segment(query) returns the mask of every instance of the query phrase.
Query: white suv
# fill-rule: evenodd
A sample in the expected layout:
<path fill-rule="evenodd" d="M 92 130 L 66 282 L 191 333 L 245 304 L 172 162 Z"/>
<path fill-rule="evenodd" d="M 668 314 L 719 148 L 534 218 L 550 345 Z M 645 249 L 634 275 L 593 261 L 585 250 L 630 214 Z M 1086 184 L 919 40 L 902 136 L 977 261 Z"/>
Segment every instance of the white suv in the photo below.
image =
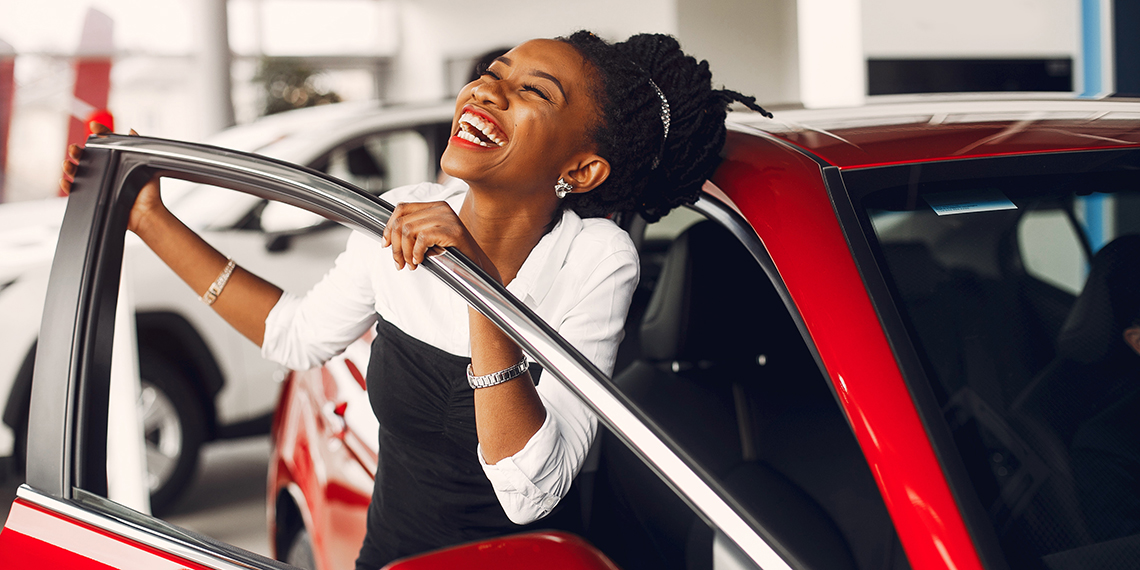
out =
<path fill-rule="evenodd" d="M 199 446 L 209 440 L 267 432 L 283 371 L 260 357 L 258 349 L 217 317 L 137 239 L 127 239 L 125 267 L 131 278 L 136 316 L 151 503 L 156 512 L 173 503 L 196 468 Z M 222 132 L 209 141 L 213 145 L 262 154 L 319 170 L 376 193 L 395 186 L 437 179 L 439 158 L 450 134 L 453 104 L 384 108 L 376 104 L 349 103 L 283 113 Z M 166 179 L 162 195 L 172 211 L 210 243 L 248 269 L 289 290 L 301 292 L 312 286 L 330 267 L 347 240 L 348 230 L 296 208 L 213 187 Z M 62 199 L 0 205 L 0 448 L 0 461 L 16 474 L 24 458 L 32 366 L 50 267 L 65 203 Z"/>

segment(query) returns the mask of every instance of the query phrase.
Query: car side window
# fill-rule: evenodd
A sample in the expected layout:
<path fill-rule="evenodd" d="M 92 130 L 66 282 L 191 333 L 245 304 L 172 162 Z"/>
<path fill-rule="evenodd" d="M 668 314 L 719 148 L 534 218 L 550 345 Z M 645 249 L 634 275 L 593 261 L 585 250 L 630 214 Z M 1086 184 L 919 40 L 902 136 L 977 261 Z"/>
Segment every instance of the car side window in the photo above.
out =
<path fill-rule="evenodd" d="M 416 130 L 400 130 L 375 134 L 334 148 L 329 154 L 313 163 L 313 167 L 330 175 L 350 183 L 373 194 L 379 194 L 389 189 L 435 179 L 428 141 Z M 260 229 L 272 233 L 303 231 L 321 224 L 324 220 L 319 216 L 292 206 L 277 202 L 267 202 L 260 213 Z"/>
<path fill-rule="evenodd" d="M 396 187 L 435 179 L 435 170 L 429 157 L 430 151 L 428 142 L 422 134 L 414 130 L 400 130 L 371 135 L 336 147 L 324 158 L 314 163 L 314 167 L 330 175 L 350 183 L 372 193 L 378 193 Z"/>
<path fill-rule="evenodd" d="M 914 195 L 913 185 L 877 189 L 863 200 L 898 307 L 955 446 L 947 457 L 959 456 L 970 486 L 962 496 L 977 503 L 988 518 L 972 522 L 980 532 L 992 532 L 1010 567 L 1086 568 L 1099 560 L 1128 560 L 1127 544 L 1135 544 L 1137 533 L 1136 451 L 1140 445 L 1136 428 L 1138 351 L 1129 341 L 1140 329 L 1137 307 L 1139 238 L 1137 231 L 1137 176 L 1131 165 L 1101 172 L 1082 165 L 1062 175 L 974 176 L 956 171 L 953 183 L 931 185 L 908 203 L 902 197 Z M 946 196 L 969 188 L 992 188 L 1009 203 L 1003 210 L 975 209 L 942 216 L 927 204 L 925 192 Z"/>
<path fill-rule="evenodd" d="M 622 352 L 625 361 L 613 376 L 617 387 L 720 483 L 762 526 L 809 568 L 904 567 L 908 564 L 867 464 L 829 386 L 777 290 L 748 249 L 725 226 L 683 208 L 647 227 L 642 247 L 642 284 L 635 299 Z M 617 510 L 612 528 L 592 529 L 620 566 L 652 560 L 647 567 L 681 568 L 710 561 L 714 533 L 632 454 L 614 440 L 606 440 L 598 489 L 615 497 L 600 508 Z"/>

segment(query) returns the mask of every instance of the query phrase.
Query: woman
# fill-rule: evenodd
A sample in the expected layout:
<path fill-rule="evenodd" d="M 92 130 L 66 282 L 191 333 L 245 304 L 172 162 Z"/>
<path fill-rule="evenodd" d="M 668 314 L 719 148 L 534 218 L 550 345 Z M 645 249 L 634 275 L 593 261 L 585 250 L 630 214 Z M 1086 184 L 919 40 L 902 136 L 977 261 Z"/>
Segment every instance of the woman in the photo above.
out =
<path fill-rule="evenodd" d="M 503 534 L 548 515 L 566 493 L 596 433 L 596 418 L 558 382 L 535 383 L 520 349 L 502 331 L 431 277 L 415 270 L 432 246 L 455 247 L 537 312 L 601 369 L 610 373 L 639 268 L 630 237 L 601 215 L 633 209 L 652 221 L 679 204 L 693 201 L 720 157 L 726 107 L 734 99 L 762 112 L 750 97 L 711 88 L 708 65 L 685 55 L 671 36 L 643 35 L 612 45 L 585 31 L 566 38 L 528 41 L 498 58 L 458 95 L 452 134 L 440 166 L 457 182 L 444 186 L 428 183 L 392 190 L 384 198 L 398 204 L 380 243 L 355 233 L 329 275 L 302 299 L 289 294 L 235 266 L 174 218 L 161 203 L 156 180 L 143 189 L 130 215 L 129 227 L 230 323 L 261 347 L 266 356 L 302 370 L 332 357 L 374 324 L 378 329 L 366 381 L 371 403 L 381 421 L 379 468 L 358 568 L 377 568 L 394 559 L 451 544 Z M 61 186 L 68 190 L 76 166 L 69 160 Z"/>

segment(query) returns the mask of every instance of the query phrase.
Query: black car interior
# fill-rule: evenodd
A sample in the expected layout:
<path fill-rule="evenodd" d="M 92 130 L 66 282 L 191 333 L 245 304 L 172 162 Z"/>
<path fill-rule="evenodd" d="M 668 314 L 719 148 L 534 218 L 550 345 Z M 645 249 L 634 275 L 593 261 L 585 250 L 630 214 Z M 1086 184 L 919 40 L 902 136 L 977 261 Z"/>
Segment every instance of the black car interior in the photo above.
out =
<path fill-rule="evenodd" d="M 626 358 L 613 379 L 620 389 L 733 495 L 799 568 L 903 569 L 909 567 L 873 478 L 839 405 L 775 288 L 748 251 L 728 230 L 712 221 L 702 221 L 683 231 L 674 241 L 643 244 L 643 284 L 631 311 L 632 326 L 620 353 Z M 623 568 L 711 568 L 713 530 L 616 438 L 604 433 L 601 463 L 596 479 L 587 536 Z"/>
<path fill-rule="evenodd" d="M 1089 512 L 1097 491 L 1082 490 L 1082 463 L 1073 461 L 1076 432 L 1110 404 L 1137 392 L 1140 358 L 1128 352 L 1119 338 L 1123 314 L 1131 318 L 1140 304 L 1140 236 L 1121 236 L 1092 259 L 1088 280 L 1078 297 L 1028 273 L 1019 252 L 1017 226 L 1027 212 L 1037 209 L 1063 212 L 1076 224 L 1071 195 L 1057 199 L 1020 201 L 1019 209 L 941 218 L 930 212 L 914 212 L 913 225 L 927 227 L 926 239 L 894 240 L 880 236 L 879 252 L 906 322 L 981 504 L 986 509 L 1010 568 L 1089 568 L 1091 547 L 1110 560 L 1100 568 L 1131 568 L 1140 545 L 1124 546 L 1098 542 L 1128 536 L 1128 530 L 1097 537 L 1090 527 L 1102 526 L 1104 514 Z M 1116 277 L 1117 286 L 1105 285 L 1108 265 L 1118 274 L 1130 267 L 1128 277 Z M 1118 499 L 1136 503 L 1138 489 Z M 1131 449 L 1135 449 L 1140 429 L 1133 428 Z M 939 227 L 955 227 L 931 240 Z M 1139 516 L 1130 533 L 1140 531 Z"/>

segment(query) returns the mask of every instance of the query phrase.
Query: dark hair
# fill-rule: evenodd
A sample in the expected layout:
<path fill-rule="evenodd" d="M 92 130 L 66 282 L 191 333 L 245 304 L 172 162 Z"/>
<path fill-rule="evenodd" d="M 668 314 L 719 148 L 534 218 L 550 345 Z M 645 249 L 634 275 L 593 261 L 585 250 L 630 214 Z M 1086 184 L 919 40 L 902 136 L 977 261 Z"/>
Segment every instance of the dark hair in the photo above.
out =
<path fill-rule="evenodd" d="M 676 38 L 661 34 L 640 34 L 613 45 L 586 31 L 579 31 L 568 37 L 558 38 L 574 47 L 594 69 L 593 94 L 601 115 L 592 130 L 598 153 L 611 164 L 609 178 L 591 192 L 569 195 L 562 203 L 584 217 L 602 216 L 621 211 L 638 211 L 649 221 L 655 221 L 674 207 L 695 201 L 704 182 L 718 165 L 725 138 L 725 120 L 728 104 L 737 101 L 767 116 L 772 116 L 755 103 L 755 99 L 730 90 L 712 88 L 708 61 L 698 61 L 682 52 Z M 661 117 L 662 102 L 654 84 L 669 101 L 670 123 L 667 139 Z"/>

